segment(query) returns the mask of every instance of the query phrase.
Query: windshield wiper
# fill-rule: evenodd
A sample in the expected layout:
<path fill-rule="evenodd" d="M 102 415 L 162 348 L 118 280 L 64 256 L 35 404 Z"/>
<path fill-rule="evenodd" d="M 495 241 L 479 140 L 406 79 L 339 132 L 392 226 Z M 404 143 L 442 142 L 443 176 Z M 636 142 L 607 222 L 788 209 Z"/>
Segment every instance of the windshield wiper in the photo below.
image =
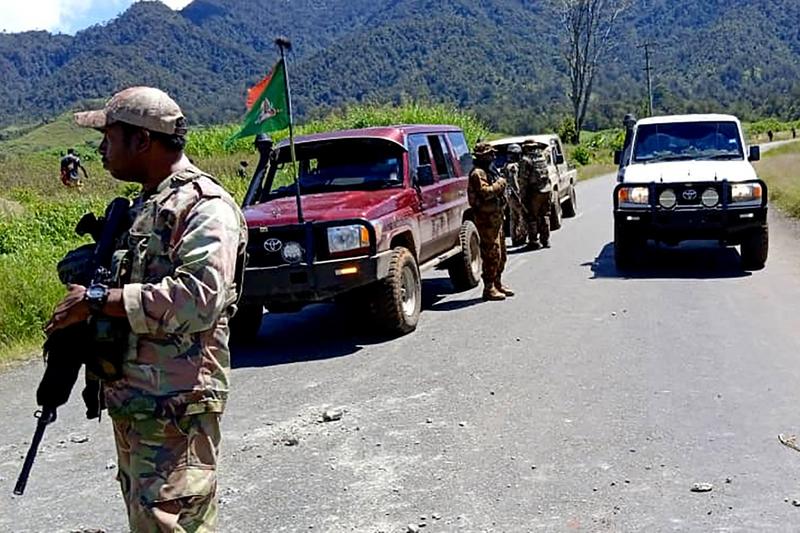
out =
<path fill-rule="evenodd" d="M 728 153 L 723 154 L 717 154 L 698 158 L 698 160 L 737 160 L 742 158 L 741 154 Z"/>

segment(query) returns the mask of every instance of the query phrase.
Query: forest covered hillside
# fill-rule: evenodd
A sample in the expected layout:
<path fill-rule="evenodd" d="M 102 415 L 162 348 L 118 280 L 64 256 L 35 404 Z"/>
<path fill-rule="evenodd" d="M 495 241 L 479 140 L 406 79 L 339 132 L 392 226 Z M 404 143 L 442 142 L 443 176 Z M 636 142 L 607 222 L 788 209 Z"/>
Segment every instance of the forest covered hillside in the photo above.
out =
<path fill-rule="evenodd" d="M 321 116 L 331 109 L 353 102 L 395 102 L 418 99 L 452 103 L 475 112 L 495 129 L 512 132 L 551 127 L 569 113 L 565 65 L 558 46 L 558 25 L 545 0 L 196 0 L 178 13 L 157 2 L 138 2 L 108 24 L 93 26 L 73 36 L 34 32 L 0 35 L 0 126 L 40 122 L 132 84 L 152 84 L 166 89 L 181 103 L 194 123 L 236 122 L 242 115 L 244 93 L 276 60 L 275 35 L 287 35 L 294 41 L 292 72 L 298 113 L 305 117 Z M 616 125 L 624 112 L 642 109 L 645 95 L 643 42 L 652 42 L 655 108 L 662 112 L 731 111 L 748 120 L 769 115 L 789 120 L 800 118 L 800 3 L 795 0 L 637 0 L 617 24 L 612 52 L 604 60 L 586 126 L 592 128 Z"/>

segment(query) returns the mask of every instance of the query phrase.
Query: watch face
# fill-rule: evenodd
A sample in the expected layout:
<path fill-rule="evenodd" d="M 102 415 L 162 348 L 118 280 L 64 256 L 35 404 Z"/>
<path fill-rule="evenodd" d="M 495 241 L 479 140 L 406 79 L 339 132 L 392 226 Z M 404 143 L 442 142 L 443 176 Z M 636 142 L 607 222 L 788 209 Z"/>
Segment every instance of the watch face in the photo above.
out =
<path fill-rule="evenodd" d="M 97 299 L 102 298 L 105 293 L 105 288 L 101 286 L 90 286 L 87 290 L 87 297 L 91 299 Z"/>

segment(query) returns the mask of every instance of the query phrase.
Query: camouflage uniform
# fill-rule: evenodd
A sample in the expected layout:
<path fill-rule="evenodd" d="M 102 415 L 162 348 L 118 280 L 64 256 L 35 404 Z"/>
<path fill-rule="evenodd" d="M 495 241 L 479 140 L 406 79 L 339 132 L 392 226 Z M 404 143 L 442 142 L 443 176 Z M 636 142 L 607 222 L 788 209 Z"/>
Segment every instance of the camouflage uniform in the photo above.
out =
<path fill-rule="evenodd" d="M 134 531 L 215 531 L 217 510 L 216 465 L 220 437 L 219 422 L 227 398 L 230 361 L 228 320 L 236 299 L 235 267 L 247 241 L 244 219 L 233 199 L 215 180 L 192 166 L 165 179 L 154 192 L 138 197 L 132 206 L 133 220 L 126 243 L 130 254 L 129 277 L 123 287 L 125 310 L 132 330 L 123 367 L 123 379 L 105 385 L 105 400 L 113 421 L 119 462 L 118 476 L 127 506 L 130 524 Z"/>
<path fill-rule="evenodd" d="M 524 244 L 527 238 L 527 224 L 525 216 L 525 208 L 521 202 L 522 196 L 520 190 L 518 178 L 519 172 L 519 162 L 510 162 L 505 165 L 501 171 L 507 181 L 508 192 L 507 197 L 509 203 L 510 219 L 509 223 L 511 240 L 513 245 Z"/>
<path fill-rule="evenodd" d="M 468 195 L 469 203 L 473 210 L 474 219 L 480 238 L 480 248 L 482 263 L 482 278 L 484 282 L 484 299 L 504 299 L 506 295 L 513 295 L 513 291 L 502 285 L 501 277 L 507 259 L 505 241 L 503 233 L 503 212 L 505 205 L 504 195 L 506 183 L 491 167 L 491 159 L 486 159 L 489 154 L 493 157 L 494 149 L 486 143 L 478 143 L 475 148 L 475 166 L 469 175 L 468 186 Z"/>
<path fill-rule="evenodd" d="M 131 206 L 131 226 L 122 239 L 115 260 L 116 286 L 122 286 L 120 299 L 131 330 L 122 360 L 122 378 L 103 384 L 104 400 L 113 422 L 118 458 L 118 475 L 132 532 L 209 532 L 217 530 L 216 468 L 220 438 L 219 422 L 227 400 L 229 384 L 229 320 L 237 300 L 237 272 L 241 270 L 247 238 L 246 222 L 236 203 L 214 178 L 191 165 L 185 154 L 169 150 L 176 157 L 170 164 L 181 169 L 143 191 Z M 186 135 L 185 117 L 177 104 L 163 91 L 149 87 L 132 87 L 116 93 L 101 110 L 75 113 L 76 124 L 105 131 L 120 123 L 179 138 Z M 100 148 L 104 156 L 115 158 L 114 151 L 108 151 L 107 130 Z"/>
<path fill-rule="evenodd" d="M 544 246 L 549 246 L 550 232 L 549 219 L 552 203 L 552 189 L 546 160 L 542 150 L 547 146 L 540 143 L 529 141 L 523 144 L 524 155 L 520 164 L 519 180 L 521 195 L 527 207 L 528 245 L 534 248 L 538 247 L 540 242 Z"/>

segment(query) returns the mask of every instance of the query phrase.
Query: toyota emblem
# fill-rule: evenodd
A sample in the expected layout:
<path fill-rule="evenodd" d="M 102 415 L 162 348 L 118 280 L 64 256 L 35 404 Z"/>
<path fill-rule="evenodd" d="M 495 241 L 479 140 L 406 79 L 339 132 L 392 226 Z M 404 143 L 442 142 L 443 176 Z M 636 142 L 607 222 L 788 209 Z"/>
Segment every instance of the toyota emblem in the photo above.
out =
<path fill-rule="evenodd" d="M 283 244 L 279 239 L 275 238 L 270 238 L 265 241 L 263 247 L 267 252 L 274 253 L 280 251 L 283 245 Z"/>
<path fill-rule="evenodd" d="M 697 191 L 693 189 L 688 189 L 684 191 L 683 191 L 682 195 L 684 199 L 688 201 L 692 201 L 696 199 L 697 197 Z"/>

